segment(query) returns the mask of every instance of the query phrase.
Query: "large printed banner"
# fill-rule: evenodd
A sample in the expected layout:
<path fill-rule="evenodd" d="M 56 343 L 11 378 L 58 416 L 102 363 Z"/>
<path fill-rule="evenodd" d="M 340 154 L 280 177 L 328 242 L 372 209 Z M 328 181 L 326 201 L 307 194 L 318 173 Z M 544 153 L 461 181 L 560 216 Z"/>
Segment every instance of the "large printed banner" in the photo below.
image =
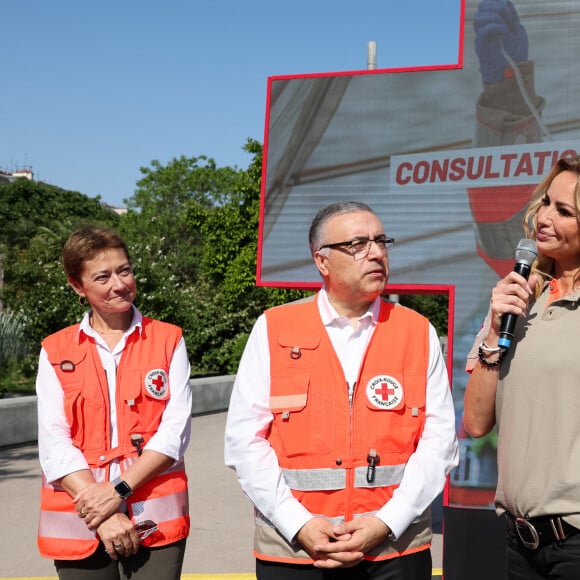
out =
<path fill-rule="evenodd" d="M 389 283 L 397 288 L 450 287 L 454 289 L 452 382 L 462 454 L 461 466 L 452 473 L 450 504 L 491 507 L 496 480 L 494 436 L 470 441 L 462 429 L 463 394 L 466 382 L 465 359 L 489 305 L 490 292 L 496 281 L 513 267 L 515 246 L 524 235 L 521 220 L 530 193 L 559 157 L 580 153 L 580 2 L 576 0 L 516 0 L 515 4 L 504 0 L 466 0 L 461 62 L 425 70 L 359 72 L 271 78 L 269 82 L 258 269 L 258 284 L 271 286 L 308 287 L 321 283 L 309 252 L 307 237 L 310 221 L 318 209 L 333 201 L 355 199 L 369 203 L 383 220 L 387 234 L 397 239 L 390 257 L 391 271 Z"/>
<path fill-rule="evenodd" d="M 414 155 L 392 156 L 391 161 L 389 191 L 393 199 L 398 197 L 414 204 L 432 204 L 435 199 L 441 200 L 448 196 L 456 196 L 451 205 L 458 207 L 468 201 L 470 212 L 460 217 L 456 212 L 450 219 L 449 229 L 465 220 L 470 225 L 468 235 L 461 237 L 461 249 L 472 248 L 474 242 L 478 254 L 500 277 L 504 277 L 514 266 L 514 247 L 523 235 L 522 222 L 524 210 L 533 190 L 538 183 L 560 157 L 577 155 L 579 142 L 551 142 L 532 145 L 512 145 L 501 147 L 423 153 Z M 430 231 L 426 225 L 420 235 L 443 241 L 443 233 L 440 228 Z M 440 265 L 451 281 L 456 276 L 450 263 Z M 430 249 L 427 261 L 438 251 Z M 413 252 L 407 259 L 409 264 L 413 262 Z M 444 248 L 443 252 L 446 256 L 450 248 Z M 407 227 L 415 229 L 411 222 Z"/>

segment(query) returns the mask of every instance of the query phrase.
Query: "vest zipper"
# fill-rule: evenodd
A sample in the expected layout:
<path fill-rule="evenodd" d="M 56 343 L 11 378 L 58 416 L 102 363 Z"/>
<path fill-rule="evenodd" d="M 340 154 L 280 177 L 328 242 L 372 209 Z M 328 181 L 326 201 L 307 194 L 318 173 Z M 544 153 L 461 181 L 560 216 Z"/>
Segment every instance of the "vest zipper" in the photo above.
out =
<path fill-rule="evenodd" d="M 356 385 L 356 381 L 352 383 L 352 387 L 347 381 L 348 394 L 349 402 L 349 408 L 352 413 L 353 400 L 355 387 Z"/>
<path fill-rule="evenodd" d="M 353 447 L 353 424 L 354 416 L 352 411 L 353 409 L 353 402 L 356 385 L 356 380 L 350 385 L 347 380 L 349 403 L 349 454 L 350 458 L 348 467 L 347 468 L 347 480 L 346 484 L 347 488 L 347 499 L 346 503 L 347 513 L 345 513 L 345 520 L 349 521 L 353 519 L 353 513 L 352 506 L 354 487 L 354 468 L 352 467 Z"/>

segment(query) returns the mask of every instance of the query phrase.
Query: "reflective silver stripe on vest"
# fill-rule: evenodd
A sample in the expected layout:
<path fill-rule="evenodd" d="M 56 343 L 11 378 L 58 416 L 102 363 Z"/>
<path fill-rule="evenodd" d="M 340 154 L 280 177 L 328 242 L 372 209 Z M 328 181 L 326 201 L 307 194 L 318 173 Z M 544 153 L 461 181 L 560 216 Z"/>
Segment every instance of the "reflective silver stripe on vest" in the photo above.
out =
<path fill-rule="evenodd" d="M 404 473 L 405 464 L 399 464 L 401 465 L 383 466 L 376 466 L 374 469 L 374 479 L 370 484 L 367 480 L 367 467 L 360 467 L 355 469 L 354 486 L 356 488 L 364 488 L 387 487 L 400 484 Z"/>
<path fill-rule="evenodd" d="M 49 538 L 60 538 L 64 540 L 70 539 L 75 540 L 96 540 L 96 532 L 89 530 L 84 521 L 79 517 L 77 513 L 69 513 L 46 510 L 42 510 L 40 514 L 39 525 L 39 536 Z"/>
<path fill-rule="evenodd" d="M 179 518 L 188 513 L 188 493 L 187 490 L 169 494 L 161 497 L 149 499 L 142 501 L 137 501 L 130 504 L 131 515 L 138 522 L 149 519 L 157 523 Z"/>
<path fill-rule="evenodd" d="M 346 469 L 325 468 L 323 469 L 283 469 L 285 481 L 291 489 L 299 491 L 317 491 L 346 489 Z M 354 481 L 354 488 L 363 488 L 388 487 L 400 484 L 404 472 L 405 464 L 389 466 L 375 466 L 374 471 L 374 479 L 370 484 L 367 480 L 367 466 L 355 468 Z"/>
<path fill-rule="evenodd" d="M 337 490 L 346 488 L 346 469 L 337 469 L 325 468 L 323 469 L 283 469 L 283 474 L 286 482 L 291 489 L 300 491 Z"/>

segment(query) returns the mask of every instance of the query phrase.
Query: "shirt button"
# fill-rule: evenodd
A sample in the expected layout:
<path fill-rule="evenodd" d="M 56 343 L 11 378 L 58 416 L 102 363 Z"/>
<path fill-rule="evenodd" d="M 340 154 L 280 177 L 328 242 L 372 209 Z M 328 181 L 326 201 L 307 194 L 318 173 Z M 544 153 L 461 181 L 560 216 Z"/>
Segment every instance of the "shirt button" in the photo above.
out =
<path fill-rule="evenodd" d="M 99 458 L 100 461 L 105 461 L 106 457 L 107 456 L 101 455 Z"/>
<path fill-rule="evenodd" d="M 341 458 L 337 458 L 336 461 L 336 465 L 340 466 L 342 464 L 342 460 Z"/>

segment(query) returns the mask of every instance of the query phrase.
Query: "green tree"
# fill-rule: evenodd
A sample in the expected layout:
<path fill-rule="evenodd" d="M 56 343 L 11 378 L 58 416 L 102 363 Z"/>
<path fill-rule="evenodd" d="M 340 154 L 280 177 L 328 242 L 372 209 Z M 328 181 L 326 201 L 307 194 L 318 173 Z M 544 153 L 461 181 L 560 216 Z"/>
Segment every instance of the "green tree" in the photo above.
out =
<path fill-rule="evenodd" d="M 305 294 L 301 292 L 256 287 L 255 281 L 262 157 L 262 145 L 250 139 L 243 148 L 253 157 L 249 167 L 245 170 L 216 166 L 214 160 L 203 157 L 173 159 L 165 167 L 154 161 L 149 168 L 140 169 L 143 177 L 133 198 L 128 201 L 129 212 L 121 221 L 120 227 L 133 255 L 139 290 L 137 304 L 144 314 L 172 322 L 183 328 L 194 375 L 234 373 L 242 350 L 254 320 L 265 308 Z"/>
<path fill-rule="evenodd" d="M 401 295 L 399 299 L 400 303 L 419 312 L 428 318 L 435 328 L 439 336 L 443 337 L 448 335 L 448 295 L 416 294 L 408 294 L 406 295 Z"/>
<path fill-rule="evenodd" d="M 0 314 L 0 398 L 4 390 L 8 390 L 12 385 L 10 384 L 16 376 L 21 377 L 25 374 L 23 371 L 23 361 L 29 358 L 30 353 L 28 349 L 28 343 L 26 339 L 26 319 L 22 314 L 11 312 L 2 311 Z"/>
<path fill-rule="evenodd" d="M 262 163 L 262 145 L 249 139 L 243 148 L 252 157 L 247 169 L 218 167 L 213 159 L 205 157 L 177 158 L 164 165 L 156 161 L 142 168 L 135 195 L 128 200 L 128 213 L 120 217 L 103 207 L 98 198 L 92 199 L 79 193 L 25 180 L 0 186 L 0 218 L 6 226 L 0 230 L 0 250 L 4 267 L 4 288 L 0 297 L 6 310 L 24 315 L 26 348 L 33 358 L 22 362 L 22 369 L 33 369 L 40 341 L 44 336 L 79 320 L 85 309 L 78 304 L 76 296 L 67 285 L 60 258 L 63 243 L 72 231 L 85 225 L 106 225 L 118 229 L 128 244 L 138 283 L 137 305 L 144 314 L 176 324 L 183 328 L 194 376 L 234 373 L 254 321 L 266 308 L 306 296 L 305 291 L 256 286 L 256 268 Z M 441 335 L 447 333 L 447 297 L 402 296 L 400 301 L 428 315 Z"/>
<path fill-rule="evenodd" d="M 120 218 L 101 204 L 98 198 L 94 199 L 79 193 L 20 178 L 13 183 L 0 185 L 0 218 L 6 227 L 0 229 L 0 248 L 4 248 L 3 264 L 4 272 L 4 284 L 1 297 L 5 310 L 23 314 L 25 320 L 27 351 L 37 355 L 40 342 L 44 336 L 78 320 L 82 312 L 75 295 L 67 286 L 60 259 L 61 249 L 68 235 L 77 228 L 87 225 L 105 225 L 116 227 Z"/>
<path fill-rule="evenodd" d="M 96 222 L 114 224 L 118 223 L 118 216 L 104 208 L 99 198 L 91 198 L 78 192 L 64 190 L 54 186 L 21 178 L 12 183 L 6 184 L 0 184 L 0 218 L 2 225 L 0 229 L 0 242 L 5 242 L 11 248 L 24 248 L 28 246 L 28 242 L 36 233 L 39 228 L 44 227 L 51 229 L 65 224 L 73 227 L 77 224 Z"/>

